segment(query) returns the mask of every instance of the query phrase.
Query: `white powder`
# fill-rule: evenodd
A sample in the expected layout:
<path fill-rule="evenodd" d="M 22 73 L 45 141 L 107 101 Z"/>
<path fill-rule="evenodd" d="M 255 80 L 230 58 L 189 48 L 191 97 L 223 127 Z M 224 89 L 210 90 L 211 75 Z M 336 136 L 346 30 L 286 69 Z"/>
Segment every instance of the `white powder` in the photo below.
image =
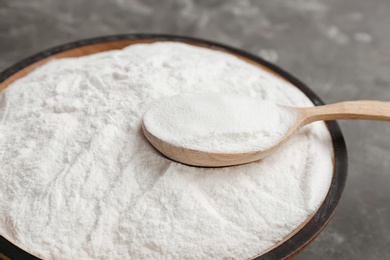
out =
<path fill-rule="evenodd" d="M 311 102 L 295 87 L 267 72 L 225 53 L 178 43 L 136 44 L 124 49 L 78 58 L 54 60 L 14 83 L 0 94 L 0 233 L 16 244 L 45 259 L 197 259 L 232 258 L 245 259 L 267 250 L 288 235 L 319 207 L 327 193 L 332 175 L 332 148 L 329 134 L 323 122 L 317 122 L 303 128 L 276 153 L 260 161 L 240 166 L 216 169 L 188 167 L 165 159 L 147 142 L 140 128 L 143 114 L 156 100 L 182 93 L 199 92 L 215 92 L 256 97 L 263 100 L 290 106 L 312 106 Z"/>
<path fill-rule="evenodd" d="M 235 153 L 267 150 L 280 142 L 293 124 L 295 116 L 293 110 L 257 98 L 218 93 L 204 93 L 190 94 L 186 93 L 165 99 L 152 106 L 145 114 L 143 120 L 145 128 L 156 137 L 174 146 L 208 152 L 216 152 Z"/>

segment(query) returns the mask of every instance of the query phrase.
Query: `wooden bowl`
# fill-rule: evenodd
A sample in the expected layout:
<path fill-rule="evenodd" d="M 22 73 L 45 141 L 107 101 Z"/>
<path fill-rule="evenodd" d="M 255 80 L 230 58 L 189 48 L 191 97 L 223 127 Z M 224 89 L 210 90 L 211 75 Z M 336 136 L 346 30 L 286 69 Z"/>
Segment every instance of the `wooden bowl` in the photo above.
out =
<path fill-rule="evenodd" d="M 260 67 L 290 82 L 303 92 L 315 105 L 322 105 L 324 104 L 307 86 L 297 79 L 281 69 L 255 56 L 240 50 L 213 42 L 192 38 L 167 35 L 131 34 L 108 36 L 82 40 L 58 46 L 41 52 L 23 60 L 0 73 L 0 91 L 16 80 L 26 75 L 36 68 L 54 58 L 77 57 L 115 49 L 120 49 L 132 44 L 139 43 L 149 43 L 159 41 L 176 41 L 218 50 L 232 54 L 250 63 Z M 281 259 L 290 258 L 297 254 L 307 246 L 325 227 L 332 217 L 340 200 L 346 180 L 347 172 L 347 153 L 345 143 L 340 129 L 335 121 L 330 121 L 326 123 L 332 138 L 334 153 L 334 169 L 330 189 L 323 203 L 318 210 L 293 232 L 282 241 L 266 252 L 259 256 L 255 256 L 255 259 Z M 0 258 L 9 259 L 38 259 L 14 245 L 4 238 L 0 236 Z"/>

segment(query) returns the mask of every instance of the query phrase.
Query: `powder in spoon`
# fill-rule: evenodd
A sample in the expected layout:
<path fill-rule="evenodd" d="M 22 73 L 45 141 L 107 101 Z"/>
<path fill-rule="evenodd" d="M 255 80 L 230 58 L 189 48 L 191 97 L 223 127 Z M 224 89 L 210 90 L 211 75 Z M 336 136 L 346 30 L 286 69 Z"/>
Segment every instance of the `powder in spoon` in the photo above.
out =
<path fill-rule="evenodd" d="M 318 209 L 328 191 L 332 174 L 332 147 L 329 133 L 323 122 L 317 122 L 303 128 L 276 153 L 260 161 L 241 166 L 213 169 L 190 167 L 173 162 L 163 157 L 151 146 L 142 133 L 141 124 L 144 112 L 158 100 L 183 93 L 214 92 L 255 97 L 267 101 L 288 106 L 313 106 L 303 93 L 286 81 L 227 53 L 179 43 L 162 42 L 153 44 L 136 44 L 123 49 L 77 58 L 53 60 L 12 84 L 0 94 L 0 233 L 19 246 L 45 259 L 204 259 L 227 258 L 246 259 L 266 251 L 281 241 Z"/>
<path fill-rule="evenodd" d="M 190 94 L 186 93 L 165 99 L 152 106 L 144 115 L 143 123 L 146 129 L 159 139 L 175 146 L 207 152 L 218 152 L 235 153 L 267 150 L 280 142 L 288 131 L 294 122 L 295 115 L 292 110 L 257 98 L 221 93 L 204 93 Z"/>

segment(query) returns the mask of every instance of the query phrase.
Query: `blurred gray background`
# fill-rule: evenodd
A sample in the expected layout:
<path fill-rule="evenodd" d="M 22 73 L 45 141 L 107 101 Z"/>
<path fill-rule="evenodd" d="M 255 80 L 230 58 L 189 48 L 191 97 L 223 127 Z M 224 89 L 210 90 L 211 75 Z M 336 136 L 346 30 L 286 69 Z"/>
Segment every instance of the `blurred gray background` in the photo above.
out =
<path fill-rule="evenodd" d="M 390 2 L 386 0 L 276 0 L 269 1 L 241 0 L 232 1 L 212 0 L 168 0 L 162 1 L 144 0 L 80 0 L 0 0 L 0 71 L 25 57 L 52 46 L 84 38 L 121 33 L 165 33 L 192 36 L 211 40 L 234 46 L 263 57 L 290 72 L 308 85 L 327 103 L 349 100 L 365 99 L 390 100 Z M 332 221 L 316 240 L 295 259 L 390 259 L 390 122 L 360 121 L 344 121 L 340 123 L 346 140 L 349 153 L 349 175 L 341 204 Z"/>

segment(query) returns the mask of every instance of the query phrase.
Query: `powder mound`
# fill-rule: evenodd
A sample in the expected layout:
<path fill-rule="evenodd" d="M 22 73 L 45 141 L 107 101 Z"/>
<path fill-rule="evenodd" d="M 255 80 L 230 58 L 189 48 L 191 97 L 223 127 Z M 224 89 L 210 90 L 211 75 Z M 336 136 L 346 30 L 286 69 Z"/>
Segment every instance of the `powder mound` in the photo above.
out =
<path fill-rule="evenodd" d="M 165 99 L 152 106 L 144 115 L 143 123 L 147 130 L 159 139 L 178 147 L 208 152 L 238 153 L 243 152 L 264 151 L 276 145 L 286 134 L 294 122 L 295 115 L 292 110 L 257 98 L 221 93 L 199 93 L 195 94 L 183 94 Z"/>
<path fill-rule="evenodd" d="M 234 56 L 220 51 L 173 42 L 162 42 L 150 44 L 136 44 L 123 49 L 76 58 L 52 60 L 11 85 L 0 94 L 0 234 L 24 249 L 44 259 L 247 259 L 264 252 L 285 238 L 318 209 L 327 194 L 332 176 L 332 147 L 329 133 L 323 122 L 317 122 L 303 128 L 274 154 L 260 161 L 240 166 L 216 169 L 189 167 L 171 161 L 163 157 L 151 146 L 142 133 L 141 124 L 143 115 L 155 102 L 178 94 L 212 92 L 254 97 L 261 100 L 287 106 L 313 106 L 310 100 L 300 91 L 288 82 Z M 244 139 L 253 132 L 220 132 L 224 137 Z"/>

